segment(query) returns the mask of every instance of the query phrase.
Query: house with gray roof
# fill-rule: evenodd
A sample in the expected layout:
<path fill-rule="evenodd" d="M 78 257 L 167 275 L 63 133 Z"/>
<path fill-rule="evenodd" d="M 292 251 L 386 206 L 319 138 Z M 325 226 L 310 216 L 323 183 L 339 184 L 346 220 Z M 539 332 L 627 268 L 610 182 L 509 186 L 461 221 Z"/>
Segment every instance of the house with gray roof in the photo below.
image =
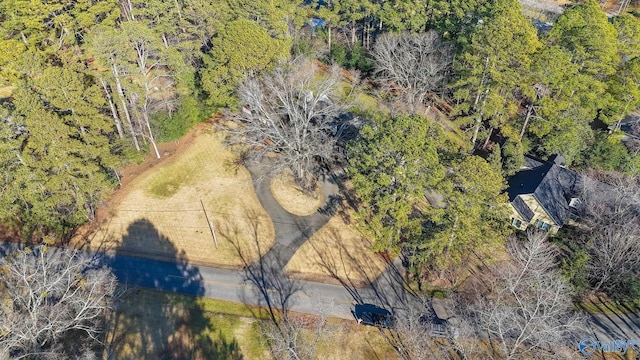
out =
<path fill-rule="evenodd" d="M 508 195 L 513 214 L 511 220 L 512 225 L 518 229 L 523 230 L 532 227 L 544 231 L 555 233 L 564 225 L 572 221 L 575 207 L 579 204 L 579 195 L 582 189 L 582 179 L 579 174 L 564 167 L 564 159 L 558 155 L 554 155 L 545 162 L 525 156 L 525 166 L 508 180 Z"/>

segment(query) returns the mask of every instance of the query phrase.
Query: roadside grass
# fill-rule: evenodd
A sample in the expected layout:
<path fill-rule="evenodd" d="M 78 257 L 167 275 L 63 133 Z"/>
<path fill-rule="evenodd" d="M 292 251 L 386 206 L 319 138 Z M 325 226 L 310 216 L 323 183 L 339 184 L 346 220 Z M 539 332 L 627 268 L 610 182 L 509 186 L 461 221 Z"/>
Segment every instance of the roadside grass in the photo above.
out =
<path fill-rule="evenodd" d="M 246 168 L 232 165 L 236 155 L 222 144 L 223 135 L 207 128 L 201 127 L 188 148 L 144 173 L 130 183 L 127 190 L 112 203 L 107 203 L 106 210 L 110 215 L 90 237 L 92 249 L 116 250 L 159 259 L 169 258 L 174 259 L 178 254 L 192 263 L 228 268 L 239 268 L 244 264 L 238 255 L 237 245 L 241 248 L 251 263 L 259 258 L 254 242 L 259 241 L 261 250 L 266 251 L 273 245 L 275 235 L 271 220 L 261 205 L 254 191 L 251 177 Z M 209 225 L 213 227 L 214 237 Z"/>
<path fill-rule="evenodd" d="M 599 296 L 594 295 L 580 299 L 576 306 L 590 314 L 596 314 L 611 315 L 624 314 L 634 312 L 640 312 L 640 299 L 638 299 L 631 301 L 622 302 L 613 300 L 601 295 Z"/>
<path fill-rule="evenodd" d="M 638 353 L 632 349 L 628 349 L 626 353 L 623 356 L 621 353 L 611 352 L 600 352 L 596 351 L 595 353 L 591 355 L 591 359 L 612 360 L 636 360 L 638 359 L 637 355 Z"/>
<path fill-rule="evenodd" d="M 293 277 L 300 279 L 333 283 L 345 282 L 359 286 L 365 286 L 379 276 L 386 267 L 386 263 L 382 256 L 376 254 L 371 251 L 371 243 L 360 235 L 351 223 L 352 211 L 348 210 L 344 213 L 336 214 L 318 231 L 298 249 L 287 265 L 285 271 Z"/>
<path fill-rule="evenodd" d="M 145 289 L 138 289 L 126 293 L 112 318 L 111 330 L 106 339 L 111 346 L 114 358 L 122 359 L 270 359 L 269 349 L 260 335 L 260 321 L 269 321 L 266 312 L 256 307 L 249 307 L 243 304 L 211 299 L 199 298 Z M 326 326 L 329 332 L 325 333 L 317 345 L 316 358 L 323 359 L 397 359 L 393 348 L 384 339 L 376 328 L 359 325 L 354 321 L 330 318 Z M 312 326 L 304 331 L 303 336 L 311 336 L 314 330 Z"/>
<path fill-rule="evenodd" d="M 370 95 L 365 93 L 365 92 L 361 90 L 356 92 L 355 97 L 354 95 L 353 105 L 364 111 L 375 110 L 381 110 L 388 115 L 390 111 L 386 108 L 381 108 L 376 98 Z"/>
<path fill-rule="evenodd" d="M 256 320 L 246 305 L 217 300 L 199 298 L 145 289 L 138 289 L 125 294 L 112 320 L 111 332 L 106 339 L 111 345 L 117 359 L 215 359 L 264 358 L 268 356 L 267 349 L 260 340 Z"/>
<path fill-rule="evenodd" d="M 328 324 L 328 328 L 332 330 L 323 340 L 318 343 L 316 351 L 316 359 L 398 359 L 398 355 L 390 344 L 386 341 L 380 331 L 385 331 L 374 327 L 361 325 L 354 321 L 338 319 L 329 319 Z"/>
<path fill-rule="evenodd" d="M 304 216 L 310 215 L 316 212 L 325 201 L 322 189 L 318 183 L 312 194 L 308 194 L 299 186 L 295 183 L 292 172 L 288 170 L 281 173 L 271 180 L 270 189 L 274 197 L 285 210 L 295 215 Z"/>

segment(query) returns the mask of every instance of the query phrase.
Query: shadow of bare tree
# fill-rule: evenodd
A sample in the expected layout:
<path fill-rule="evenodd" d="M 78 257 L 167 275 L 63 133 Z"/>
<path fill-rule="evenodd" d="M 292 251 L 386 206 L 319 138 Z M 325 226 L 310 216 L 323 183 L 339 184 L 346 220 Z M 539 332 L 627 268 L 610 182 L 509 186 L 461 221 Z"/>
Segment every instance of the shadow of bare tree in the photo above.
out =
<path fill-rule="evenodd" d="M 106 338 L 108 348 L 105 357 L 110 359 L 242 359 L 237 342 L 233 337 L 229 338 L 215 328 L 196 296 L 204 295 L 203 279 L 198 268 L 189 264 L 183 253 L 178 252 L 168 239 L 156 230 L 153 224 L 145 219 L 139 219 L 129 226 L 120 246 L 113 255 L 105 255 L 105 262 L 112 267 L 121 285 L 125 290 L 121 301 L 117 305 L 117 310 L 111 319 L 109 331 Z M 150 236 L 154 238 L 154 243 L 162 243 L 164 255 L 169 248 L 174 255 L 170 262 L 133 257 L 125 250 L 134 247 L 130 242 L 141 242 L 141 236 Z"/>
<path fill-rule="evenodd" d="M 287 251 L 286 247 L 274 248 L 277 244 L 268 251 L 262 248 L 258 235 L 259 221 L 252 222 L 254 238 L 252 243 L 240 243 L 234 235 L 240 230 L 231 225 L 218 226 L 222 237 L 233 245 L 244 266 L 244 282 L 252 286 L 243 288 L 241 296 L 245 304 L 255 304 L 259 307 L 248 307 L 251 312 L 256 319 L 267 320 L 259 322 L 262 339 L 268 346 L 274 358 L 301 359 L 314 359 L 317 344 L 328 332 L 327 322 L 324 317 L 304 316 L 297 314 L 293 314 L 289 311 L 294 304 L 294 296 L 303 290 L 300 282 L 285 275 L 284 268 L 289 259 L 297 249 L 297 245 L 289 245 L 294 248 L 292 252 Z M 229 222 L 225 224 L 234 224 Z"/>
<path fill-rule="evenodd" d="M 338 281 L 351 295 L 356 303 L 360 304 L 374 302 L 389 308 L 395 308 L 406 307 L 408 302 L 413 300 L 415 294 L 408 287 L 403 275 L 403 271 L 398 260 L 394 261 L 385 260 L 385 269 L 380 274 L 374 264 L 362 257 L 357 256 L 350 251 L 341 240 L 340 233 L 334 229 L 330 229 L 329 236 L 332 240 L 325 243 L 313 243 L 312 247 L 317 257 L 317 264 L 332 278 Z M 337 245 L 337 249 L 329 249 L 327 244 Z M 337 251 L 339 256 L 330 256 Z"/>

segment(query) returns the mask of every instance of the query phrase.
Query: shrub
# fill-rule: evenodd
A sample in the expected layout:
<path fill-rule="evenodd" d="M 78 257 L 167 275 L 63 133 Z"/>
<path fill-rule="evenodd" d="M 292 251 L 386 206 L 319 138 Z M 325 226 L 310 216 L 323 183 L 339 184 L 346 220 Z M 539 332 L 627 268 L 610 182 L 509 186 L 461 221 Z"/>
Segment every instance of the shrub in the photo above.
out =
<path fill-rule="evenodd" d="M 174 140 L 179 138 L 186 134 L 192 126 L 206 119 L 207 113 L 207 108 L 203 105 L 195 98 L 191 96 L 186 96 L 182 98 L 177 111 L 171 114 L 167 113 L 159 113 L 154 116 L 156 127 L 156 134 L 158 142 L 165 142 Z"/>

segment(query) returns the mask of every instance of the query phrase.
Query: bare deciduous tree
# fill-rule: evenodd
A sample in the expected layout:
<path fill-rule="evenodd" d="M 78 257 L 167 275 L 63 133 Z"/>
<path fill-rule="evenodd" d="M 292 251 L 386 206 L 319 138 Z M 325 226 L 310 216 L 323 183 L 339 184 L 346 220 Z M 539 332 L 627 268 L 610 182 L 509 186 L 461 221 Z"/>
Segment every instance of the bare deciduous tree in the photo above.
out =
<path fill-rule="evenodd" d="M 392 89 L 397 89 L 401 91 L 409 104 L 421 104 L 429 92 L 437 90 L 443 83 L 448 69 L 452 62 L 452 51 L 450 47 L 442 43 L 440 36 L 434 31 L 424 33 L 412 34 L 407 32 L 400 34 L 384 34 L 378 38 L 372 51 L 372 55 L 375 61 L 375 66 L 381 81 Z"/>
<path fill-rule="evenodd" d="M 259 77 L 253 76 L 240 86 L 238 93 L 243 106 L 240 112 L 232 117 L 238 126 L 228 126 L 228 143 L 242 145 L 248 158 L 260 159 L 267 154 L 277 154 L 274 160 L 272 170 L 277 173 L 289 167 L 301 185 L 308 185 L 308 181 L 321 166 L 332 161 L 335 149 L 336 139 L 332 134 L 339 117 L 346 109 L 345 96 L 341 96 L 341 74 L 338 67 L 331 68 L 325 73 L 318 71 L 317 65 L 310 61 L 297 60 L 290 63 L 279 65 L 274 72 Z"/>
<path fill-rule="evenodd" d="M 308 360 L 315 359 L 317 344 L 330 332 L 325 317 L 313 318 L 315 317 L 288 316 L 277 322 L 267 322 L 261 323 L 261 332 L 269 347 L 274 358 L 276 359 L 299 360 L 303 359 Z"/>
<path fill-rule="evenodd" d="M 409 360 L 414 359 L 438 359 L 437 346 L 434 339 L 430 333 L 430 326 L 432 319 L 432 312 L 429 298 L 422 297 L 417 299 L 417 301 L 409 303 L 406 308 L 398 311 L 394 315 L 394 325 L 392 331 L 381 330 L 383 335 L 403 359 Z"/>
<path fill-rule="evenodd" d="M 0 279 L 0 359 L 10 358 L 69 358 L 77 350 L 62 345 L 72 334 L 74 343 L 84 345 L 88 348 L 99 343 L 99 336 L 102 330 L 105 318 L 111 307 L 116 287 L 116 279 L 108 268 L 97 268 L 89 255 L 72 250 L 53 248 L 43 246 L 18 250 L 12 254 L 0 260 L 0 271 L 3 275 Z M 82 356 L 90 355 L 90 350 Z"/>
<path fill-rule="evenodd" d="M 621 294 L 628 290 L 629 279 L 640 277 L 640 187 L 636 179 L 628 178 L 609 178 L 615 182 L 613 186 L 604 185 L 585 176 L 581 208 L 581 220 L 590 228 L 591 238 L 586 243 L 586 249 L 589 255 L 588 268 L 588 275 L 593 291 L 603 291 L 609 294 L 617 293 Z"/>
<path fill-rule="evenodd" d="M 573 311 L 572 298 L 572 291 L 555 268 L 555 254 L 545 235 L 531 232 L 522 244 L 515 239 L 510 239 L 509 250 L 513 260 L 495 267 L 496 279 L 492 285 L 492 292 L 481 297 L 472 308 L 478 328 L 498 344 L 494 350 L 494 357 L 508 359 L 520 358 L 525 355 L 544 354 L 561 358 L 558 350 L 570 343 L 582 327 L 582 318 Z"/>

